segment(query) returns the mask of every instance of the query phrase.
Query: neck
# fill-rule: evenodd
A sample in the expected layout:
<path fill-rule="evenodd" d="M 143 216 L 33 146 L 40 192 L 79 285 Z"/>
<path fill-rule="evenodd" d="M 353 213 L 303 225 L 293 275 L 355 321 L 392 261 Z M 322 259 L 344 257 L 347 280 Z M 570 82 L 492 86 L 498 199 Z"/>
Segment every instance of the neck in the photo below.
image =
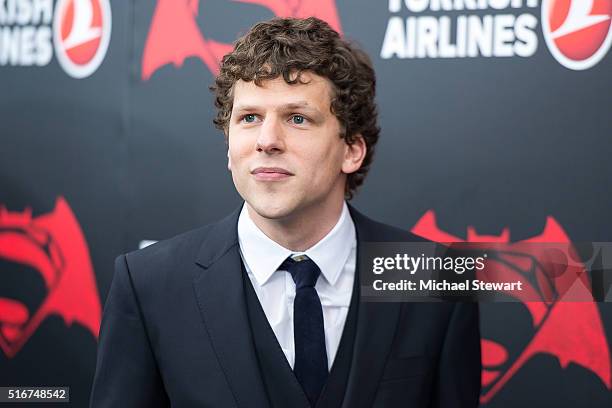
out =
<path fill-rule="evenodd" d="M 292 251 L 299 252 L 305 251 L 313 246 L 327 235 L 339 220 L 343 207 L 344 200 L 330 200 L 331 202 L 311 208 L 300 209 L 299 214 L 295 214 L 279 219 L 272 219 L 263 217 L 256 212 L 251 206 L 246 203 L 249 216 L 258 228 L 268 237 L 280 245 Z"/>

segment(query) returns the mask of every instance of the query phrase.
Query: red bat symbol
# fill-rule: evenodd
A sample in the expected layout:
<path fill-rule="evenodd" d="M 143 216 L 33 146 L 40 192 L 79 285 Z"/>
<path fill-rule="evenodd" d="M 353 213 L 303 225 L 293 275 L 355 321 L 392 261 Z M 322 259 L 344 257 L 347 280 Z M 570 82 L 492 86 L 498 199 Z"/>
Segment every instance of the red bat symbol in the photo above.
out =
<path fill-rule="evenodd" d="M 445 232 L 438 227 L 434 212 L 430 210 L 423 215 L 413 228 L 412 232 L 432 241 L 443 243 L 470 242 L 481 242 L 499 254 L 498 261 L 509 266 L 495 269 L 499 272 L 496 277 L 509 281 L 520 279 L 526 289 L 519 298 L 531 313 L 534 335 L 507 370 L 502 371 L 497 368 L 507 361 L 508 354 L 504 346 L 490 339 L 482 339 L 482 359 L 483 363 L 482 380 L 483 387 L 491 387 L 481 395 L 481 403 L 489 402 L 530 358 L 539 353 L 550 354 L 558 359 L 562 368 L 566 368 L 569 363 L 575 363 L 595 373 L 608 389 L 612 389 L 610 353 L 598 308 L 592 300 L 589 281 L 583 266 L 573 267 L 565 264 L 564 268 L 574 268 L 555 279 L 547 279 L 547 272 L 537 265 L 555 265 L 555 260 L 547 259 L 553 254 L 562 254 L 564 258 L 578 259 L 575 249 L 566 233 L 554 218 L 548 217 L 543 231 L 540 235 L 520 242 L 510 243 L 510 231 L 506 227 L 499 236 L 479 235 L 471 225 L 467 230 L 467 238 L 463 239 Z M 555 243 L 541 246 L 529 245 L 533 243 Z"/>
<path fill-rule="evenodd" d="M 186 58 L 193 57 L 201 59 L 213 75 L 217 75 L 219 70 L 219 63 L 224 55 L 232 50 L 232 45 L 205 38 L 198 26 L 196 19 L 199 11 L 199 0 L 159 0 L 155 9 L 143 53 L 141 78 L 147 81 L 155 71 L 167 64 L 173 64 L 177 67 L 181 67 Z M 297 0 L 234 0 L 239 2 L 257 4 L 267 8 L 280 17 L 305 17 L 314 16 L 326 21 L 337 31 L 341 32 L 340 22 L 336 9 L 335 0 L 321 0 L 317 1 Z"/>
<path fill-rule="evenodd" d="M 23 304 L 12 299 L 0 297 L 0 347 L 9 358 L 14 357 L 37 329 L 43 320 L 53 314 L 61 316 L 68 327 L 75 321 L 86 327 L 97 339 L 101 320 L 101 307 L 93 270 L 86 242 L 78 223 L 67 202 L 61 197 L 56 200 L 55 208 L 47 214 L 32 219 L 30 208 L 21 213 L 7 211 L 4 207 L 0 207 L 0 258 L 28 266 L 39 272 L 43 279 L 47 290 L 46 296 L 39 308 L 29 318 L 29 311 Z"/>

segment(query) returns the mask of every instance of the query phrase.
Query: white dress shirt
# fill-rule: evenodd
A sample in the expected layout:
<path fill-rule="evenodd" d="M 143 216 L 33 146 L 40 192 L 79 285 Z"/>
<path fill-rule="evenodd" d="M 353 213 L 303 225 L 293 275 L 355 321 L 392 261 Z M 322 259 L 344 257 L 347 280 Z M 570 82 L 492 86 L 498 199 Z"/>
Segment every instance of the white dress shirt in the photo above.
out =
<path fill-rule="evenodd" d="M 256 226 L 249 216 L 246 204 L 242 208 L 237 225 L 240 251 L 246 270 L 269 323 L 291 367 L 294 368 L 295 354 L 293 314 L 293 306 L 295 295 L 295 284 L 289 272 L 278 269 L 285 259 L 292 254 L 307 256 L 315 262 L 321 270 L 321 274 L 315 286 L 322 305 L 328 366 L 330 370 L 338 349 L 352 296 L 356 259 L 356 237 L 355 228 L 345 201 L 339 220 L 329 233 L 311 248 L 303 252 L 294 252 L 285 248 L 268 237 Z"/>

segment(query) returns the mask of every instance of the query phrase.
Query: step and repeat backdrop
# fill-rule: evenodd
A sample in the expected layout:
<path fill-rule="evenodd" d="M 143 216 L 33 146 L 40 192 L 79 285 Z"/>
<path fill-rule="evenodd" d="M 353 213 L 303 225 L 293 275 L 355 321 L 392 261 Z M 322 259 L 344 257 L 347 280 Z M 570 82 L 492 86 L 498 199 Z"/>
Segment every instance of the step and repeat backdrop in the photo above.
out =
<path fill-rule="evenodd" d="M 372 56 L 378 79 L 378 96 L 382 134 L 372 170 L 353 205 L 373 217 L 437 241 L 532 242 L 612 241 L 612 0 L 162 0 L 140 1 L 78 0 L 0 0 L 0 385 L 69 385 L 72 407 L 86 407 L 92 380 L 101 312 L 112 278 L 115 256 L 223 217 L 241 203 L 226 167 L 224 136 L 213 127 L 214 109 L 210 89 L 219 62 L 237 36 L 254 23 L 275 16 L 318 16 L 364 49 Z M 483 369 L 482 407 L 607 407 L 612 405 L 611 357 L 612 309 L 610 303 L 548 303 L 538 314 L 524 303 L 482 304 Z M 600 253 L 582 253 L 579 261 L 587 266 L 599 261 Z"/>

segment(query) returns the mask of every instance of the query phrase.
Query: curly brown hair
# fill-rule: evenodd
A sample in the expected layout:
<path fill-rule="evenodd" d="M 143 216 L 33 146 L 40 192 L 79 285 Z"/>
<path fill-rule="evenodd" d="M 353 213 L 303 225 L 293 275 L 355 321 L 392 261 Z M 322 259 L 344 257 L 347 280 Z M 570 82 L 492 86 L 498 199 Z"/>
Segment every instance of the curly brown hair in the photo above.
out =
<path fill-rule="evenodd" d="M 377 109 L 375 101 L 375 74 L 370 60 L 366 53 L 345 40 L 325 22 L 313 17 L 304 19 L 288 18 L 276 18 L 256 24 L 243 36 L 236 41 L 233 51 L 223 57 L 218 75 L 211 89 L 215 94 L 215 105 L 218 110 L 214 122 L 217 128 L 223 130 L 227 138 L 230 118 L 233 106 L 233 89 L 236 81 L 241 80 L 261 85 L 262 81 L 274 79 L 282 75 L 287 84 L 294 84 L 301 80 L 299 75 L 303 71 L 310 71 L 331 81 L 332 85 L 331 110 L 341 124 L 341 137 L 349 144 L 354 143 L 357 135 L 362 135 L 366 146 L 366 155 L 360 168 L 355 172 L 347 175 L 345 195 L 350 200 L 355 191 L 363 182 L 373 159 L 374 148 L 379 137 L 380 129 L 377 124 Z"/>

